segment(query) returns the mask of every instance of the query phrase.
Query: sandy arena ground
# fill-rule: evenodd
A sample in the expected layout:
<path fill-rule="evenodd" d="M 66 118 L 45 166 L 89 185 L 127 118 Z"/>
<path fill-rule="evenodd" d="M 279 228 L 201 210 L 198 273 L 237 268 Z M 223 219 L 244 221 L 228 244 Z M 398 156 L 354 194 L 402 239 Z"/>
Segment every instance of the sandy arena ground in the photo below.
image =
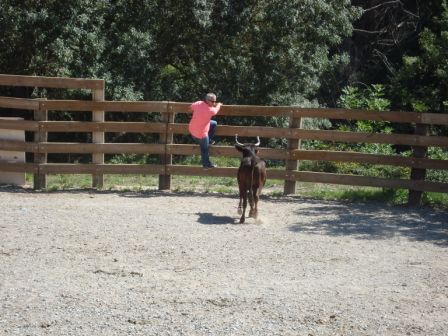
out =
<path fill-rule="evenodd" d="M 0 335 L 342 335 L 448 335 L 448 211 L 391 207 L 381 204 L 356 204 L 314 201 L 296 197 L 263 198 L 260 203 L 260 220 L 249 219 L 245 225 L 238 224 L 237 197 L 215 194 L 146 192 L 141 193 L 78 191 L 42 193 L 22 189 L 0 188 Z"/>

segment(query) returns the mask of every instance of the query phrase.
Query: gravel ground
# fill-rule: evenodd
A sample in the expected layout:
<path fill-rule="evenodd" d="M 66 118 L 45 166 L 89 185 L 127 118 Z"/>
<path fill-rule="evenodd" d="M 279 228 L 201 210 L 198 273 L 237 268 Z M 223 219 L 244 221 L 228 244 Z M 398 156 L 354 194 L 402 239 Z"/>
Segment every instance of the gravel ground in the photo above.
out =
<path fill-rule="evenodd" d="M 21 189 L 1 188 L 0 196 L 0 335 L 347 335 L 448 335 L 448 211 L 389 207 L 382 204 L 354 204 L 316 201 L 295 197 L 261 198 L 259 220 L 249 219 L 245 225 L 237 224 L 237 197 L 216 194 L 147 192 L 139 193 L 78 191 L 42 193 Z"/>

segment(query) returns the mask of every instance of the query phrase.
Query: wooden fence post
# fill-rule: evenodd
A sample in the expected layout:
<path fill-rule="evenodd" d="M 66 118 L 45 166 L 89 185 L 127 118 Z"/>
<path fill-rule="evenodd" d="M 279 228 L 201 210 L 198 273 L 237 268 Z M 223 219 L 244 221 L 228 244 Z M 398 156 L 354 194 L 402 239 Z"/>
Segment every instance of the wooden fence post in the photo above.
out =
<path fill-rule="evenodd" d="M 284 185 L 284 195 L 294 194 L 296 189 L 296 181 L 285 180 Z M 296 118 L 291 116 L 289 120 L 289 129 L 291 130 L 297 128 L 301 128 L 302 124 L 302 120 L 300 117 Z M 287 160 L 285 166 L 286 171 L 288 176 L 288 171 L 293 171 L 298 169 L 299 165 L 299 161 L 295 160 Z M 288 139 L 288 152 L 295 149 L 299 149 L 301 143 L 300 139 Z"/>
<path fill-rule="evenodd" d="M 173 142 L 173 134 L 169 127 L 169 123 L 174 123 L 175 117 L 175 113 L 172 112 L 172 107 L 169 102 L 167 105 L 167 112 L 162 114 L 162 121 L 166 123 L 165 133 L 160 135 L 160 143 L 165 144 L 165 154 L 161 156 L 161 162 L 165 167 L 165 172 L 167 165 L 172 165 L 172 155 L 168 153 L 167 149 L 167 145 L 172 144 Z M 159 190 L 171 190 L 171 175 L 167 174 L 159 175 Z"/>
<path fill-rule="evenodd" d="M 48 137 L 48 133 L 44 129 L 42 124 L 39 124 L 38 131 L 34 133 L 34 142 L 37 143 L 37 149 L 34 153 L 34 163 L 41 164 L 47 163 L 47 153 L 40 153 L 40 143 L 47 142 Z M 33 179 L 34 189 L 37 190 L 46 188 L 46 174 L 41 172 L 40 166 L 37 174 L 34 174 Z M 40 102 L 38 110 L 34 110 L 34 121 L 48 121 L 48 111 L 42 107 Z M 46 98 L 41 98 L 42 101 L 46 100 Z"/>
<path fill-rule="evenodd" d="M 408 197 L 408 206 L 421 206 L 422 191 L 414 190 L 410 189 Z M 425 179 L 426 175 L 426 169 L 420 168 L 411 168 L 410 180 L 420 181 Z M 422 158 L 426 157 L 428 148 L 424 146 L 413 146 L 413 151 L 412 156 L 415 158 Z M 429 131 L 429 126 L 426 124 L 416 124 L 415 135 L 422 135 L 427 136 Z"/>
<path fill-rule="evenodd" d="M 99 173 L 93 173 L 92 176 L 92 187 L 97 188 L 102 188 L 104 184 L 104 175 Z M 104 93 L 104 87 L 99 89 L 92 89 L 92 101 L 104 101 L 105 94 Z M 104 143 L 105 139 L 104 132 L 92 132 L 92 143 Z M 105 121 L 105 111 L 92 111 L 92 121 L 101 122 Z M 104 153 L 92 153 L 92 164 L 104 164 Z"/>

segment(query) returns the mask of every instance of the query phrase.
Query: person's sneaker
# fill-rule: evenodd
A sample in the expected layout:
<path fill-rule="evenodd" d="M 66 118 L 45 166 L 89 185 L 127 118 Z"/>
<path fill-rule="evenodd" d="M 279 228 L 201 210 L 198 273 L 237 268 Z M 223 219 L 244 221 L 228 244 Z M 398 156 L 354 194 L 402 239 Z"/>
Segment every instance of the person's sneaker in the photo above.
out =
<path fill-rule="evenodd" d="M 217 165 L 213 164 L 209 164 L 211 165 L 203 166 L 204 170 L 205 169 L 217 168 Z"/>
<path fill-rule="evenodd" d="M 214 140 L 212 140 L 208 143 L 211 145 L 215 145 L 216 143 L 216 141 Z"/>

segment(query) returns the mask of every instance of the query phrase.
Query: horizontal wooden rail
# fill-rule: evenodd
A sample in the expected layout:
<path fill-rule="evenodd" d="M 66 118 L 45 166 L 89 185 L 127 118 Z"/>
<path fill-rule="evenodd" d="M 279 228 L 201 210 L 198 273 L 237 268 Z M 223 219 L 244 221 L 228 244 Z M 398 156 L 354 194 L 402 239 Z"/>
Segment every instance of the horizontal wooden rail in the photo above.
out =
<path fill-rule="evenodd" d="M 219 125 L 216 131 L 216 135 L 226 136 L 230 136 L 234 137 L 236 133 L 237 135 L 244 137 L 255 137 L 257 136 L 270 138 L 275 137 L 281 138 L 294 136 L 289 128 L 278 128 L 262 126 L 239 126 Z M 174 123 L 170 123 L 168 126 L 168 132 L 171 132 L 175 134 L 182 134 L 186 135 L 189 134 L 188 128 L 187 124 Z"/>
<path fill-rule="evenodd" d="M 174 165 L 152 165 L 130 164 L 44 164 L 22 163 L 0 163 L 0 170 L 8 172 L 22 172 L 37 173 L 38 171 L 45 174 L 91 174 L 95 173 L 110 174 L 159 174 L 182 175 L 207 176 L 235 177 L 237 169 L 232 167 L 218 168 L 211 170 L 205 170 L 201 167 L 194 166 Z M 270 179 L 290 180 L 304 182 L 367 186 L 376 187 L 406 189 L 444 193 L 448 192 L 448 184 L 444 183 L 424 181 L 417 181 L 401 179 L 391 179 L 340 174 L 299 171 L 289 172 L 282 170 L 268 169 L 268 175 Z"/>
<path fill-rule="evenodd" d="M 72 101 L 68 100 L 48 100 L 41 103 L 43 108 L 47 110 L 64 111 L 86 111 L 99 110 L 109 112 L 158 112 L 160 113 L 168 111 L 168 102 L 136 101 L 128 102 L 130 101 L 82 101 L 76 100 Z"/>
<path fill-rule="evenodd" d="M 106 132 L 126 132 L 130 133 L 134 132 L 139 133 L 164 133 L 166 130 L 166 124 L 162 123 L 136 122 L 89 122 L 67 121 L 46 121 L 39 123 L 40 127 L 47 132 L 93 132 L 97 131 Z"/>
<path fill-rule="evenodd" d="M 312 130 L 255 126 L 248 127 L 246 126 L 235 126 L 221 125 L 217 128 L 216 135 L 227 136 L 235 136 L 235 134 L 246 137 L 255 137 L 257 136 L 270 138 L 274 137 L 294 139 L 319 140 L 337 142 L 362 143 L 375 143 L 416 146 L 429 146 L 448 147 L 448 137 L 438 136 L 427 136 L 404 134 L 389 134 L 371 133 L 349 132 L 326 130 Z M 188 129 L 188 125 L 184 124 L 178 124 L 174 123 L 168 125 L 168 131 L 177 134 L 189 134 Z"/>
<path fill-rule="evenodd" d="M 361 120 L 384 121 L 404 123 L 415 123 L 441 125 L 448 125 L 448 114 L 432 113 L 424 113 L 397 111 L 372 111 L 352 109 L 324 108 L 304 108 L 293 106 L 259 106 L 225 105 L 221 108 L 219 116 L 241 116 L 254 117 L 258 116 L 275 117 L 285 117 L 302 118 L 300 117 L 351 120 Z M 173 112 L 178 113 L 188 113 L 189 103 L 176 103 L 170 102 Z"/>
<path fill-rule="evenodd" d="M 202 176 L 208 176 L 231 177 L 235 177 L 237 172 L 237 168 L 230 167 L 218 168 L 211 169 L 205 170 L 204 168 L 197 166 L 173 165 L 166 165 L 166 174 L 173 175 L 179 175 Z"/>
<path fill-rule="evenodd" d="M 186 144 L 168 144 L 166 150 L 168 154 L 181 155 L 199 155 L 200 151 L 198 145 Z M 285 160 L 291 158 L 291 153 L 284 149 L 279 149 L 263 148 L 259 147 L 259 156 L 264 159 L 268 159 Z M 241 156 L 241 153 L 236 150 L 234 146 L 222 146 L 212 145 L 209 150 L 212 156 L 239 157 Z"/>
<path fill-rule="evenodd" d="M 376 143 L 402 145 L 423 146 L 431 146 L 448 147 L 448 137 L 438 136 L 427 136 L 404 134 L 392 134 L 370 133 L 360 133 L 325 130 L 312 130 L 294 129 L 292 137 L 311 140 L 322 140 L 338 142 L 359 143 Z"/>
<path fill-rule="evenodd" d="M 0 172 L 8 172 L 33 173 L 37 173 L 38 171 L 38 164 L 32 163 L 15 163 L 17 162 L 12 163 L 4 162 L 0 162 Z"/>
<path fill-rule="evenodd" d="M 164 174 L 165 170 L 165 165 L 149 164 L 58 164 L 48 163 L 39 165 L 39 171 L 45 174 L 92 174 L 96 173 L 107 174 Z"/>
<path fill-rule="evenodd" d="M 391 155 L 365 154 L 367 153 L 349 152 L 326 151 L 320 150 L 295 150 L 291 152 L 290 157 L 297 160 L 327 161 L 340 162 L 354 162 L 366 164 L 398 166 L 431 169 L 444 169 L 448 170 L 448 160 L 442 160 L 423 158 L 406 157 L 398 155 L 393 156 Z"/>
<path fill-rule="evenodd" d="M 38 144 L 39 152 L 48 153 L 93 153 L 116 154 L 126 153 L 141 154 L 165 154 L 165 146 L 161 144 L 126 143 L 102 143 L 104 144 L 96 143 L 57 143 L 47 142 Z"/>
<path fill-rule="evenodd" d="M 361 120 L 384 121 L 404 123 L 414 123 L 431 124 L 448 125 L 448 114 L 425 113 L 386 111 L 372 111 L 352 109 L 322 108 L 300 108 L 294 111 L 294 117 L 325 118 L 330 119 L 353 120 Z"/>
<path fill-rule="evenodd" d="M 392 179 L 373 177 L 326 173 L 297 171 L 286 177 L 286 179 L 292 179 L 296 181 L 307 182 L 336 184 L 349 185 L 370 186 L 375 187 L 405 189 L 410 189 L 424 191 L 445 193 L 448 192 L 448 183 L 444 183 L 424 181 L 419 181 L 403 179 Z"/>
<path fill-rule="evenodd" d="M 39 109 L 39 100 L 33 99 L 20 98 L 4 97 L 0 97 L 0 108 L 18 109 L 29 110 L 35 110 Z"/>
<path fill-rule="evenodd" d="M 234 136 L 235 134 L 246 137 L 253 137 L 257 136 L 270 138 L 273 137 L 314 140 L 356 143 L 376 143 L 417 146 L 429 146 L 444 147 L 448 148 L 448 137 L 440 136 L 427 136 L 403 134 L 356 133 L 326 130 L 312 130 L 279 128 L 256 126 L 249 127 L 221 125 L 217 130 L 217 135 L 228 136 Z M 166 128 L 164 123 L 126 122 L 76 122 L 48 121 L 38 122 L 30 121 L 4 120 L 0 119 L 0 129 L 20 129 L 24 130 L 35 131 L 41 127 L 48 132 L 91 132 L 96 131 L 111 132 L 163 133 Z M 177 134 L 188 135 L 188 125 L 172 123 L 168 125 L 168 131 Z"/>
<path fill-rule="evenodd" d="M 303 108 L 292 106 L 254 106 L 232 105 L 224 105 L 221 110 L 218 116 L 237 116 L 248 117 L 263 116 L 267 117 L 322 118 L 332 119 L 386 121 L 404 123 L 413 123 L 443 125 L 448 125 L 448 114 L 405 112 L 383 111 L 372 111 L 347 109 L 325 108 Z M 188 108 L 191 103 L 181 103 L 164 101 L 90 101 L 68 100 L 54 100 L 40 101 L 32 99 L 4 97 L 0 97 L 0 107 L 4 108 L 23 109 L 35 110 L 39 108 L 48 110 L 63 111 L 93 111 L 97 110 L 113 112 L 130 112 L 189 113 Z"/>
<path fill-rule="evenodd" d="M 39 143 L 35 142 L 28 142 L 16 140 L 6 140 L 0 139 L 0 150 L 8 151 L 12 151 L 33 152 L 37 152 L 39 147 Z"/>
<path fill-rule="evenodd" d="M 412 188 L 416 190 L 439 192 L 448 192 L 448 184 L 442 183 L 423 181 L 417 181 L 420 183 L 414 184 L 412 180 L 398 179 L 391 179 L 340 174 L 325 173 L 300 171 L 290 172 L 282 170 L 268 169 L 267 175 L 272 179 L 288 180 L 304 182 L 325 183 L 348 185 L 354 185 L 378 187 L 397 188 L 407 189 Z M 174 175 L 210 176 L 236 177 L 237 168 L 218 168 L 211 170 L 205 170 L 201 167 L 178 165 L 167 166 L 167 173 Z"/>
<path fill-rule="evenodd" d="M 193 144 L 155 144 L 131 143 L 105 143 L 101 144 L 89 143 L 69 143 L 47 142 L 39 143 L 8 140 L 0 140 L 0 150 L 48 153 L 93 153 L 116 154 L 124 153 L 143 154 L 163 154 L 165 153 L 177 155 L 199 155 L 200 153 L 198 146 Z M 353 152 L 341 152 L 317 150 L 294 150 L 263 148 L 259 148 L 259 156 L 264 159 L 285 160 L 301 160 L 322 161 L 345 162 L 354 162 L 366 164 L 399 166 L 426 169 L 433 169 L 448 170 L 448 160 L 440 160 L 424 158 L 417 158 L 400 156 L 382 155 Z M 240 157 L 240 153 L 232 146 L 212 146 L 209 153 L 213 156 Z"/>
<path fill-rule="evenodd" d="M 12 75 L 4 74 L 0 74 L 0 85 L 6 86 L 27 87 L 59 88 L 72 89 L 104 89 L 105 83 L 103 79 L 88 79 L 74 78 L 56 77 L 34 76 Z"/>
<path fill-rule="evenodd" d="M 0 117 L 0 129 L 22 130 L 31 131 L 37 131 L 39 128 L 39 122 L 35 121 L 23 120 L 13 120 L 1 119 Z"/>

